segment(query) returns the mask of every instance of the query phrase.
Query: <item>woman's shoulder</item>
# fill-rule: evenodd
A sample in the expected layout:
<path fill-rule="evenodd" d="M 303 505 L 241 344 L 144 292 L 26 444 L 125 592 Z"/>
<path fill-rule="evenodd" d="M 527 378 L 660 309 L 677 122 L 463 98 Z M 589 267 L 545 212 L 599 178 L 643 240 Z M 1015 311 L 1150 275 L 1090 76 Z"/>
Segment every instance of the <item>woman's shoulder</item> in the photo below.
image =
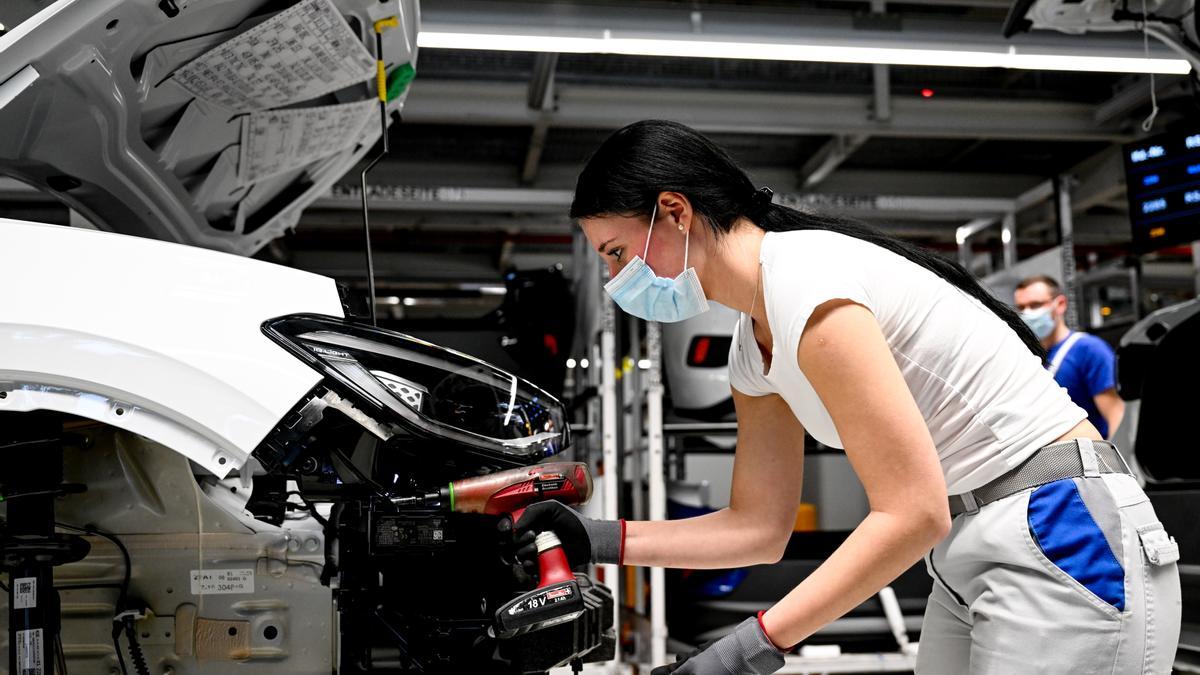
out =
<path fill-rule="evenodd" d="M 869 276 L 888 262 L 881 254 L 889 253 L 868 242 L 840 233 L 823 230 L 797 230 L 784 232 L 772 233 L 764 240 L 764 249 L 761 258 L 767 277 L 807 286 L 817 278 L 839 277 L 846 278 Z"/>
<path fill-rule="evenodd" d="M 770 243 L 765 247 L 776 261 L 786 263 L 788 259 L 839 260 L 844 255 L 871 256 L 875 250 L 883 251 L 870 243 L 852 236 L 828 230 L 814 229 L 805 229 L 776 232 L 768 232 L 765 240 Z"/>

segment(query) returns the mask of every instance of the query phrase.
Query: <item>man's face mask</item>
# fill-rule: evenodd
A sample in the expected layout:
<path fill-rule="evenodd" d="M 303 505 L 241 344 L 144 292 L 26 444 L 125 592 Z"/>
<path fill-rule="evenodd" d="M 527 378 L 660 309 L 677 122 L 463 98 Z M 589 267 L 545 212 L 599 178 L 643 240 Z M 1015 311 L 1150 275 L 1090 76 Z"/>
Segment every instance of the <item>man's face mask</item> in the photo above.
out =
<path fill-rule="evenodd" d="M 1020 317 L 1030 328 L 1039 340 L 1044 339 L 1052 333 L 1056 324 L 1052 311 L 1052 306 L 1048 304 L 1040 309 L 1021 312 Z"/>
<path fill-rule="evenodd" d="M 605 285 L 606 292 L 625 312 L 648 321 L 676 322 L 688 319 L 708 310 L 708 303 L 694 268 L 688 268 L 687 259 L 690 231 L 685 237 L 684 270 L 674 278 L 659 277 L 643 260 L 647 254 L 657 210 L 657 200 L 652 211 L 645 249 L 642 257 L 635 256 L 618 274 Z"/>

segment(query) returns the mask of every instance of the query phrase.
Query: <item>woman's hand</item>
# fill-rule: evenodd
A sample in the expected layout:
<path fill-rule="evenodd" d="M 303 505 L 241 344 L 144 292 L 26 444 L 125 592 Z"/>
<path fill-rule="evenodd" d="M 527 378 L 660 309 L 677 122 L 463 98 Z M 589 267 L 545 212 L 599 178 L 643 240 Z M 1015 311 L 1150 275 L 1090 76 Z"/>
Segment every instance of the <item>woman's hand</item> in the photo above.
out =
<path fill-rule="evenodd" d="M 621 521 L 607 521 L 588 518 L 555 500 L 536 503 L 526 508 L 515 523 L 501 521 L 501 529 L 512 528 L 517 551 L 517 558 L 523 563 L 536 560 L 537 550 L 534 541 L 537 533 L 551 531 L 557 535 L 570 564 L 576 566 L 592 562 L 599 564 L 619 564 L 623 542 L 623 529 Z"/>
<path fill-rule="evenodd" d="M 742 622 L 734 632 L 683 657 L 674 664 L 660 666 L 651 670 L 651 675 L 769 675 L 784 666 L 784 655 L 766 636 L 758 619 L 751 617 Z"/>

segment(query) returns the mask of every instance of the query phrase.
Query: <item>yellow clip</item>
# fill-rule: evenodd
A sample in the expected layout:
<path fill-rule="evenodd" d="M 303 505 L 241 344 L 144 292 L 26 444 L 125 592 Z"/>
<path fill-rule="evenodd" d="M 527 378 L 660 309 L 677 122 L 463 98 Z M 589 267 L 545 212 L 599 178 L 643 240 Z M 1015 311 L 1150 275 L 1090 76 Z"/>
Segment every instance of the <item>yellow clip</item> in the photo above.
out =
<path fill-rule="evenodd" d="M 377 81 L 377 94 L 378 100 L 385 104 L 387 103 L 387 80 L 385 64 L 381 53 L 377 55 L 376 63 L 377 67 L 376 79 Z M 393 16 L 375 21 L 373 25 L 376 34 L 381 35 L 385 29 L 398 26 L 398 18 Z M 378 51 L 382 52 L 382 44 L 379 38 L 377 38 Z"/>
<path fill-rule="evenodd" d="M 382 103 L 387 103 L 387 83 L 386 72 L 384 62 L 381 60 L 377 62 L 377 92 L 378 98 Z"/>
<path fill-rule="evenodd" d="M 387 18 L 381 19 L 374 22 L 373 26 L 376 33 L 382 33 L 384 29 L 398 26 L 398 19 L 395 15 Z"/>

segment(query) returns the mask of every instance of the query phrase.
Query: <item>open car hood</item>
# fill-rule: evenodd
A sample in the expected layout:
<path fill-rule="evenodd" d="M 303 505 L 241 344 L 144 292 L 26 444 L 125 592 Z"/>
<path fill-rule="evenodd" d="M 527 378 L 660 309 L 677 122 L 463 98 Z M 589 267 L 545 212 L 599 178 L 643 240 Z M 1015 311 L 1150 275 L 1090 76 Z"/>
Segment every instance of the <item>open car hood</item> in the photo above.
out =
<path fill-rule="evenodd" d="M 379 137 L 374 22 L 396 16 L 397 26 L 384 29 L 382 40 L 391 113 L 400 109 L 415 68 L 418 0 L 210 0 L 59 0 L 0 38 L 0 168 L 0 172 L 55 195 L 103 229 L 248 255 L 296 224 L 302 210 L 367 153 Z"/>
<path fill-rule="evenodd" d="M 1190 63 L 1193 69 L 1193 77 L 1200 66 L 1200 22 L 1194 12 L 1195 0 L 1149 0 L 1131 3 L 1111 0 L 1014 0 L 1003 26 L 1003 36 L 1010 38 L 1019 33 L 1034 30 L 1050 30 L 1071 34 L 1141 31 L 1145 25 L 1147 34 Z M 1142 22 L 1143 6 L 1151 20 Z"/>

